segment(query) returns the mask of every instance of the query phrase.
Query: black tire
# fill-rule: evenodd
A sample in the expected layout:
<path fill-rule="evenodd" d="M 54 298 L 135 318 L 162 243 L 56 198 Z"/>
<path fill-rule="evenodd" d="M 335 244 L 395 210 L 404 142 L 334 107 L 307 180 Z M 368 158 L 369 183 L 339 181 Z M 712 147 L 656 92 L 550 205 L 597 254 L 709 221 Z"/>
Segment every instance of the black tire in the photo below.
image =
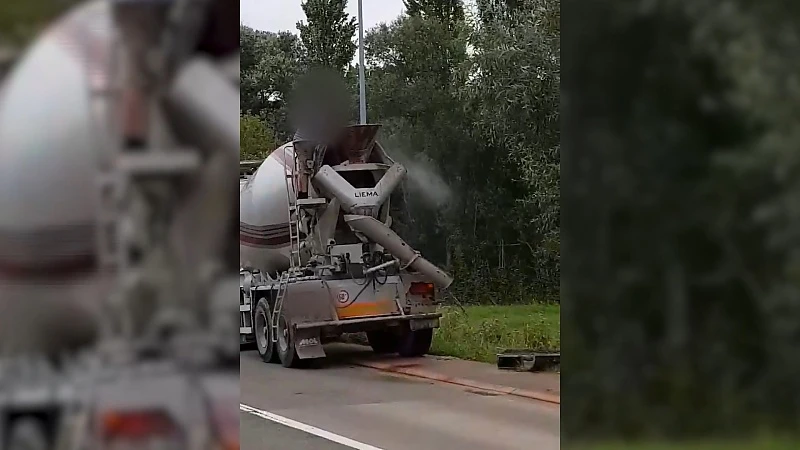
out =
<path fill-rule="evenodd" d="M 296 336 L 294 331 L 287 320 L 285 314 L 281 313 L 279 318 L 278 329 L 278 341 L 275 346 L 279 358 L 282 365 L 287 368 L 299 368 L 307 366 L 307 361 L 301 360 L 297 354 L 296 349 Z"/>
<path fill-rule="evenodd" d="M 387 330 L 376 330 L 367 332 L 368 343 L 376 354 L 385 354 L 394 353 L 398 351 L 399 340 L 397 334 Z"/>
<path fill-rule="evenodd" d="M 6 448 L 9 450 L 48 450 L 52 448 L 51 438 L 48 434 L 42 421 L 35 418 L 22 417 L 12 422 Z"/>
<path fill-rule="evenodd" d="M 405 329 L 400 335 L 398 349 L 397 351 L 400 356 L 405 357 L 417 357 L 425 355 L 430 351 L 433 335 L 433 331 L 432 327 L 427 329 L 417 330 L 413 331 L 409 329 Z"/>
<path fill-rule="evenodd" d="M 271 328 L 272 324 L 271 309 L 266 298 L 260 298 L 257 303 L 253 318 L 253 331 L 256 339 L 255 346 L 262 360 L 267 363 L 274 363 L 278 362 L 278 357 L 275 344 L 271 338 Z"/>

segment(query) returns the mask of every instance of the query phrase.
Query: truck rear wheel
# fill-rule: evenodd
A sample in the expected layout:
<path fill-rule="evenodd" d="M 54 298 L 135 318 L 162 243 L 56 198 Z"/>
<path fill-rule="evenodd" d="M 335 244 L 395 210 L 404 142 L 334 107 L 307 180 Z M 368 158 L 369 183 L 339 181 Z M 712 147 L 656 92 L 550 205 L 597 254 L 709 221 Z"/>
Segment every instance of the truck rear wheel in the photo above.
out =
<path fill-rule="evenodd" d="M 51 448 L 51 444 L 50 439 L 41 420 L 35 418 L 24 417 L 13 420 L 6 447 L 9 450 L 46 450 Z"/>
<path fill-rule="evenodd" d="M 368 343 L 376 354 L 385 354 L 398 352 L 398 335 L 386 330 L 376 330 L 367 332 Z"/>
<path fill-rule="evenodd" d="M 281 363 L 285 368 L 296 368 L 305 366 L 306 361 L 300 359 L 296 351 L 296 334 L 286 318 L 285 314 L 281 313 L 278 322 L 278 339 L 275 346 Z"/>
<path fill-rule="evenodd" d="M 432 328 L 417 330 L 404 329 L 400 335 L 398 348 L 397 350 L 399 355 L 403 357 L 418 357 L 427 354 L 430 350 L 432 342 L 433 332 Z"/>
<path fill-rule="evenodd" d="M 278 361 L 278 356 L 275 347 L 275 343 L 272 342 L 271 333 L 272 321 L 270 308 L 266 298 L 260 298 L 255 309 L 254 320 L 254 333 L 256 341 L 256 348 L 262 360 L 267 363 L 274 363 Z"/>

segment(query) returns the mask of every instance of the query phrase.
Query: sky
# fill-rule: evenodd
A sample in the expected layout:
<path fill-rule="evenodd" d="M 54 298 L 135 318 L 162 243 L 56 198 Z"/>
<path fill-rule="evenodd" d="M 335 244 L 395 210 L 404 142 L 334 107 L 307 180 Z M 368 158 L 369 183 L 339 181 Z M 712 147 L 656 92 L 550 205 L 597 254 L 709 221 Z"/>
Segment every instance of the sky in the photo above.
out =
<path fill-rule="evenodd" d="M 283 31 L 291 31 L 297 34 L 296 23 L 301 20 L 305 20 L 305 16 L 301 7 L 301 0 L 240 0 L 240 23 L 255 29 L 274 32 Z M 366 31 L 382 22 L 390 22 L 400 15 L 404 9 L 402 0 L 363 0 L 363 9 L 364 27 Z M 349 0 L 347 10 L 352 16 L 357 17 L 358 9 L 358 0 Z"/>

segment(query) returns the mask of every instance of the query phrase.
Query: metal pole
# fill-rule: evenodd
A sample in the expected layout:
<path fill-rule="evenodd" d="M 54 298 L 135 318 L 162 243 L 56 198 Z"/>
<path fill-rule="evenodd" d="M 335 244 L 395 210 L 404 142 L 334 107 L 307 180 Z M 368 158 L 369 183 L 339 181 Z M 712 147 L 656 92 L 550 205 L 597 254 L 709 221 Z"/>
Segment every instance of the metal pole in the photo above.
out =
<path fill-rule="evenodd" d="M 363 21 L 362 0 L 358 0 L 358 14 L 359 36 L 359 91 L 360 113 L 360 124 L 366 124 L 366 100 L 364 66 L 364 44 Z"/>

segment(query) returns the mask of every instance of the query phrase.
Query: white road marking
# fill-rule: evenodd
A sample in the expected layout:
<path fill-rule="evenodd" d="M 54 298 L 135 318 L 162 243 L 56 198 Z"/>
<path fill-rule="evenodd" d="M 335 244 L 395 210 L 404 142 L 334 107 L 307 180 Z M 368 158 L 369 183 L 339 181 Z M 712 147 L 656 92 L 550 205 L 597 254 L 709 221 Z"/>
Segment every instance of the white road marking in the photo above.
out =
<path fill-rule="evenodd" d="M 245 405 L 240 403 L 240 410 L 264 419 L 305 432 L 324 439 L 358 450 L 382 450 L 382 449 L 341 436 L 282 416 Z"/>

